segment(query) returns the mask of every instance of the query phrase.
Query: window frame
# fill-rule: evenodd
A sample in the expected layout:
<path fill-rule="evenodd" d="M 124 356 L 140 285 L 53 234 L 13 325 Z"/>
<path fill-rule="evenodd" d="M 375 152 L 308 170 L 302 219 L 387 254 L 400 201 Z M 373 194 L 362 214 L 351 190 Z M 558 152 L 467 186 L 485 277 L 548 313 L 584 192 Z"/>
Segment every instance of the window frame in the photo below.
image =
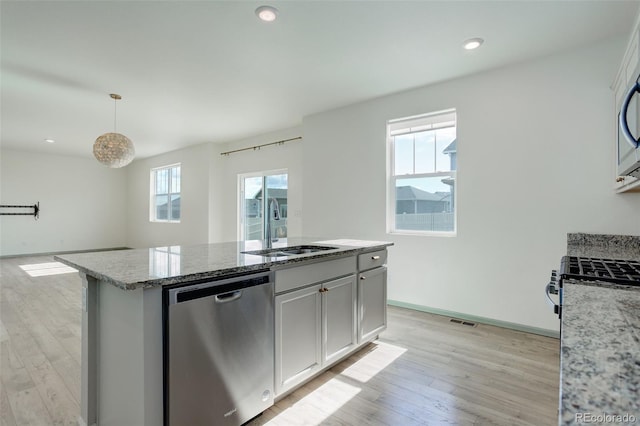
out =
<path fill-rule="evenodd" d="M 152 168 L 150 170 L 150 189 L 149 220 L 150 222 L 159 223 L 181 223 L 182 215 L 182 172 L 181 163 L 176 163 L 168 165 Z M 157 183 L 157 178 L 158 172 L 163 170 L 168 170 L 168 175 L 167 186 L 168 190 L 166 194 L 159 194 L 164 195 L 168 196 L 167 211 L 167 219 L 157 219 L 156 196 L 160 195 L 156 193 Z M 171 212 L 171 199 L 173 195 L 178 195 L 180 198 L 180 218 L 176 220 L 168 219 L 172 217 Z M 178 192 L 171 192 L 172 175 L 171 170 L 178 167 L 180 176 L 180 187 Z"/>
<path fill-rule="evenodd" d="M 387 157 L 387 233 L 395 235 L 411 235 L 422 236 L 453 237 L 457 236 L 458 191 L 458 158 L 456 158 L 456 166 L 455 170 L 440 172 L 413 173 L 398 175 L 394 175 L 395 161 L 395 150 L 394 137 L 404 134 L 413 134 L 428 130 L 434 130 L 452 127 L 456 129 L 456 139 L 457 139 L 458 128 L 457 111 L 454 107 L 449 109 L 412 116 L 389 120 L 386 127 L 387 131 L 386 137 Z M 453 231 L 416 230 L 396 229 L 396 212 L 397 208 L 396 191 L 396 184 L 398 180 L 407 179 L 414 179 L 434 177 L 445 177 L 450 176 L 454 179 L 453 204 Z M 391 128 L 393 124 L 398 123 L 414 121 L 431 117 L 442 116 L 446 114 L 454 114 L 454 124 L 451 126 L 438 126 L 431 129 L 421 129 L 419 128 L 414 131 L 392 134 Z M 414 145 L 414 172 L 415 170 L 415 143 Z M 458 143 L 455 144 L 457 149 Z"/>

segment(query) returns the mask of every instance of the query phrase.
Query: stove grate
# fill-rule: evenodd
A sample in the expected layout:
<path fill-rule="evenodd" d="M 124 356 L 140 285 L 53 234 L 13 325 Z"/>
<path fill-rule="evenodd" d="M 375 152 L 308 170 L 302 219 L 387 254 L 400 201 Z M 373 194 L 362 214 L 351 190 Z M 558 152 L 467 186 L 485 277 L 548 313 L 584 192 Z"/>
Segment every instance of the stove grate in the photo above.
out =
<path fill-rule="evenodd" d="M 567 278 L 586 279 L 593 279 L 621 284 L 634 285 L 640 285 L 640 262 L 633 260 L 605 259 L 585 257 L 567 256 L 563 260 L 562 273 L 563 277 Z"/>

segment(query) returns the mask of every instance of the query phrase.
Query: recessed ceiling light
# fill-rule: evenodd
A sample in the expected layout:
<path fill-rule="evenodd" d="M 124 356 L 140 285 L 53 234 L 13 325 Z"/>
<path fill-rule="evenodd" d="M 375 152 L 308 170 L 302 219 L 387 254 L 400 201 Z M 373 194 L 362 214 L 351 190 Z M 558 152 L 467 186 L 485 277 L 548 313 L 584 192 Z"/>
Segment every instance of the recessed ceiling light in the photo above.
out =
<path fill-rule="evenodd" d="M 256 15 L 262 20 L 266 22 L 271 22 L 276 20 L 278 14 L 278 10 L 271 6 L 264 5 L 259 7 L 255 10 Z"/>
<path fill-rule="evenodd" d="M 46 142 L 49 143 L 53 143 L 56 141 L 53 139 L 48 138 L 43 140 Z"/>
<path fill-rule="evenodd" d="M 476 49 L 482 45 L 484 41 L 482 38 L 473 38 L 466 40 L 463 44 L 463 48 L 467 50 L 472 50 Z"/>

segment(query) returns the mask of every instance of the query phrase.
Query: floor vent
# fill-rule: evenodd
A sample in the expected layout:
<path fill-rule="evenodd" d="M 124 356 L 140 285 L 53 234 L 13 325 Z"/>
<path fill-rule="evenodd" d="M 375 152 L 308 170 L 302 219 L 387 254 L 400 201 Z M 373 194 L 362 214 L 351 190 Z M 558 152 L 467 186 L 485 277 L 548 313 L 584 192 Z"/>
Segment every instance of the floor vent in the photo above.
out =
<path fill-rule="evenodd" d="M 467 326 L 474 327 L 477 325 L 476 323 L 462 320 L 453 318 L 452 319 L 451 317 L 450 322 Z"/>

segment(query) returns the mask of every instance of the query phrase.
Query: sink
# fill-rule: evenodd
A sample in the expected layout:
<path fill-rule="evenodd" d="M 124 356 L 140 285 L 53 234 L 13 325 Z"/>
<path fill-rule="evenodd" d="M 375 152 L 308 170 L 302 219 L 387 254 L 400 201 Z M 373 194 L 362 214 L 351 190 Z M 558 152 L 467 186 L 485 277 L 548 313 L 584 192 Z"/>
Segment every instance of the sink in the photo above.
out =
<path fill-rule="evenodd" d="M 314 253 L 323 251 L 336 249 L 336 247 L 325 246 L 309 245 L 302 245 L 298 246 L 282 247 L 275 248 L 241 252 L 244 254 L 257 255 L 267 257 L 279 257 Z"/>

